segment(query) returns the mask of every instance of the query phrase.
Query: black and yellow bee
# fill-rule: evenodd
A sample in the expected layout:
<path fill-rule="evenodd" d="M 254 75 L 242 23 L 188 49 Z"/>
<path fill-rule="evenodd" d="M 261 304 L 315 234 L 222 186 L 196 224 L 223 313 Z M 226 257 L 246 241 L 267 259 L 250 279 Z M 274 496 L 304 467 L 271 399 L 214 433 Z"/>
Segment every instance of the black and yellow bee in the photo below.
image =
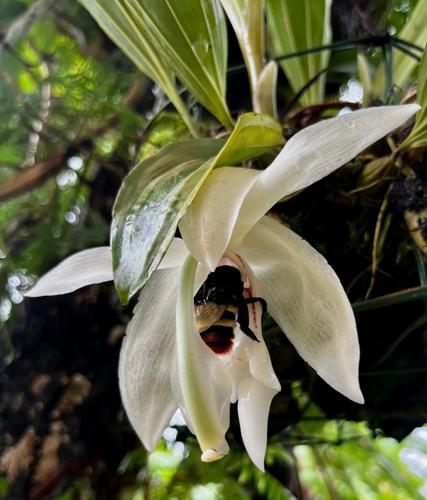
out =
<path fill-rule="evenodd" d="M 248 304 L 258 302 L 262 304 L 263 310 L 267 309 L 265 300 L 259 297 L 246 298 L 243 294 L 244 286 L 239 269 L 225 265 L 217 267 L 214 272 L 210 273 L 205 281 L 198 291 L 194 299 L 196 322 L 197 329 L 205 343 L 217 354 L 223 354 L 231 351 L 234 334 L 234 328 L 239 324 L 241 331 L 254 341 L 259 341 L 249 326 Z"/>

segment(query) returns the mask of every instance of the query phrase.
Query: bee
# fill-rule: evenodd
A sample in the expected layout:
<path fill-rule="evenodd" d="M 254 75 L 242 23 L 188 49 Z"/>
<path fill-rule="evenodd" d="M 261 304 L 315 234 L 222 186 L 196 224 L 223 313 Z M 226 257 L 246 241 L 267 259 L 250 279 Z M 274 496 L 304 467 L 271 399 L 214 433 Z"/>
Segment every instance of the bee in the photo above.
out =
<path fill-rule="evenodd" d="M 243 294 L 244 284 L 239 270 L 231 266 L 225 265 L 218 267 L 208 275 L 206 280 L 195 295 L 194 302 L 197 328 L 204 342 L 217 354 L 225 354 L 231 350 L 234 336 L 234 328 L 239 324 L 241 331 L 254 341 L 260 342 L 249 326 L 248 304 L 258 302 L 262 304 L 263 312 L 267 309 L 265 300 L 259 297 L 246 298 Z"/>

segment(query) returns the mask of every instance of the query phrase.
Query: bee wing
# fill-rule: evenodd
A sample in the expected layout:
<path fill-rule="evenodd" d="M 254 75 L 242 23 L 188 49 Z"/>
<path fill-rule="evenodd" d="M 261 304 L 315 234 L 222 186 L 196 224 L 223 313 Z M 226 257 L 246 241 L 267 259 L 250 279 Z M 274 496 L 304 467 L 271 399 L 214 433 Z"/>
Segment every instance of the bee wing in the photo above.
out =
<path fill-rule="evenodd" d="M 212 325 L 219 320 L 227 308 L 227 304 L 217 304 L 213 302 L 207 302 L 202 304 L 197 304 L 195 307 L 196 325 L 199 332 L 202 332 L 206 330 Z"/>

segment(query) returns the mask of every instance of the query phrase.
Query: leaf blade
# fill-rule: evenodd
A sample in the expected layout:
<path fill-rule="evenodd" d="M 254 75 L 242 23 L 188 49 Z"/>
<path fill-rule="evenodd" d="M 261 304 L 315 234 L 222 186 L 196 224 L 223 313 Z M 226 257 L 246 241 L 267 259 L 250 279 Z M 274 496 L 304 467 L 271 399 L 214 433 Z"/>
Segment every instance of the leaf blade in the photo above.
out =
<path fill-rule="evenodd" d="M 222 166 L 233 165 L 260 155 L 277 146 L 283 145 L 284 141 L 280 124 L 269 115 L 257 113 L 247 113 L 240 116 L 235 128 L 233 132 L 222 149 L 218 154 L 213 165 L 217 167 Z"/>
<path fill-rule="evenodd" d="M 110 38 L 119 46 L 141 71 L 159 84 L 178 110 L 194 135 L 196 135 L 189 113 L 175 87 L 174 74 L 181 81 L 202 105 L 227 127 L 232 127 L 232 122 L 225 98 L 225 87 L 227 40 L 224 16 L 216 0 L 208 3 L 204 0 L 190 0 L 183 2 L 175 0 L 79 0 Z"/>
<path fill-rule="evenodd" d="M 425 48 L 427 42 L 427 3 L 422 1 L 418 1 L 415 6 L 407 21 L 403 27 L 398 33 L 398 37 L 404 40 Z M 408 79 L 417 64 L 415 60 L 402 52 L 395 50 L 393 60 L 393 83 L 398 87 L 404 89 L 408 86 Z M 376 95 L 380 95 L 384 90 L 385 80 L 383 67 L 378 73 L 373 86 Z"/>
<path fill-rule="evenodd" d="M 264 27 L 263 4 L 263 0 L 221 0 L 221 3 L 232 25 L 238 40 L 241 51 L 245 62 L 251 86 L 251 91 L 253 96 L 254 110 L 260 112 L 265 111 L 261 108 L 256 106 L 257 102 L 254 100 L 254 96 L 260 75 L 264 66 Z"/>
<path fill-rule="evenodd" d="M 101 28 L 116 45 L 127 55 L 140 71 L 158 84 L 169 98 L 177 110 L 181 115 L 190 132 L 195 136 L 197 135 L 193 122 L 185 105 L 177 91 L 175 84 L 175 78 L 172 72 L 162 63 L 161 59 L 154 57 L 152 49 L 138 31 L 124 6 L 119 2 L 103 2 L 99 0 L 79 0 L 82 5 L 86 8 Z"/>
<path fill-rule="evenodd" d="M 427 145 L 427 49 L 424 50 L 419 66 L 418 75 L 417 102 L 420 104 L 421 108 L 416 115 L 415 123 L 410 133 L 403 143 L 398 147 L 401 149 L 423 147 Z"/>
<path fill-rule="evenodd" d="M 321 0 L 314 2 L 295 0 L 266 0 L 267 12 L 267 24 L 273 43 L 274 55 L 278 56 L 311 48 L 329 43 L 331 39 L 330 18 L 330 0 Z M 321 52 L 279 62 L 296 94 L 303 86 L 318 74 L 326 67 L 329 59 L 329 51 Z M 325 80 L 323 75 L 301 96 L 301 103 L 305 106 L 323 101 Z"/>
<path fill-rule="evenodd" d="M 207 3 L 202 0 L 190 0 L 186 2 L 175 0 L 114 0 L 124 1 L 146 36 L 158 54 L 174 72 L 201 104 L 213 114 L 227 127 L 233 126 L 225 100 L 225 57 L 227 42 L 224 17 L 216 1 Z M 202 4 L 211 9 L 209 17 L 203 8 Z M 217 60 L 222 61 L 217 67 Z M 218 32 L 218 36 L 211 35 Z"/>

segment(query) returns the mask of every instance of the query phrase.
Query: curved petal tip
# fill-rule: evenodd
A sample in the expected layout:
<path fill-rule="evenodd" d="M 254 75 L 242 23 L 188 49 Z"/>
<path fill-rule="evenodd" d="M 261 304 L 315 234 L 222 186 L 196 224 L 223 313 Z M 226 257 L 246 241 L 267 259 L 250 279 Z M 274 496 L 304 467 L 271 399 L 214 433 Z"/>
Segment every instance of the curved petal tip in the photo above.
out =
<path fill-rule="evenodd" d="M 337 370 L 333 370 L 323 369 L 317 370 L 318 375 L 324 379 L 330 386 L 343 395 L 358 404 L 364 404 L 364 397 L 360 388 L 357 367 L 347 371 L 341 363 L 337 368 Z"/>
<path fill-rule="evenodd" d="M 201 459 L 204 462 L 211 462 L 219 460 L 223 458 L 224 456 L 223 454 L 218 452 L 217 450 L 212 449 L 208 449 L 202 452 Z"/>
<path fill-rule="evenodd" d="M 355 388 L 352 391 L 345 394 L 348 398 L 355 402 L 359 404 L 364 404 L 365 402 L 364 397 L 361 390 L 359 386 Z"/>
<path fill-rule="evenodd" d="M 59 295 L 69 293 L 88 285 L 109 281 L 113 279 L 112 256 L 110 247 L 97 247 L 81 251 L 68 257 L 48 272 L 42 276 L 32 288 L 25 292 L 25 297 L 35 297 Z"/>
<path fill-rule="evenodd" d="M 241 433 L 244 445 L 253 463 L 262 471 L 264 471 L 264 461 L 267 444 L 267 436 L 268 418 L 271 402 L 277 391 L 264 385 L 253 378 L 247 378 L 242 381 L 239 388 L 238 413 Z"/>

